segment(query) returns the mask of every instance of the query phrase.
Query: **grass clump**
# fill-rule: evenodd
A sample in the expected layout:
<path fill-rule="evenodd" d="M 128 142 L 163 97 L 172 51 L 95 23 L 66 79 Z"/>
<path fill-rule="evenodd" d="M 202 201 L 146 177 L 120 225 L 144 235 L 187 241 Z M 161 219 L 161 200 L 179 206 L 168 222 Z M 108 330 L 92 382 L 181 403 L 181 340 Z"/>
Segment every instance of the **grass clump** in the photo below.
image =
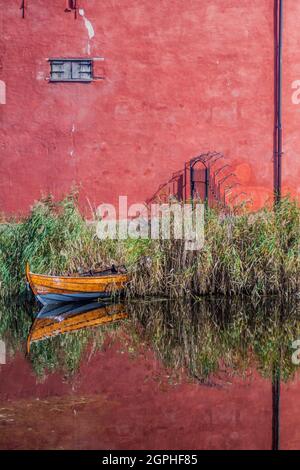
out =
<path fill-rule="evenodd" d="M 300 239 L 300 209 L 298 203 L 289 199 L 284 199 L 275 213 L 272 209 L 265 208 L 255 213 L 245 213 L 241 215 L 222 217 L 216 211 L 210 210 L 205 215 L 205 242 L 202 250 L 191 252 L 186 251 L 184 240 L 154 240 L 148 247 L 144 257 L 140 257 L 139 264 L 133 272 L 133 280 L 131 286 L 132 294 L 143 296 L 146 292 L 150 295 L 164 295 L 174 298 L 191 295 L 213 295 L 220 294 L 231 296 L 244 294 L 256 297 L 276 294 L 289 295 L 299 291 L 300 259 L 299 255 Z"/>
<path fill-rule="evenodd" d="M 108 243 L 100 244 L 95 232 L 86 222 L 78 210 L 76 198 L 72 196 L 56 203 L 50 197 L 37 203 L 33 208 L 30 215 L 17 223 L 11 222 L 5 225 L 0 232 L 0 273 L 2 284 L 5 290 L 15 294 L 24 291 L 25 285 L 24 280 L 25 266 L 28 261 L 32 270 L 36 272 L 51 274 L 71 273 L 81 269 L 91 269 L 101 265 L 113 258 L 112 246 Z"/>

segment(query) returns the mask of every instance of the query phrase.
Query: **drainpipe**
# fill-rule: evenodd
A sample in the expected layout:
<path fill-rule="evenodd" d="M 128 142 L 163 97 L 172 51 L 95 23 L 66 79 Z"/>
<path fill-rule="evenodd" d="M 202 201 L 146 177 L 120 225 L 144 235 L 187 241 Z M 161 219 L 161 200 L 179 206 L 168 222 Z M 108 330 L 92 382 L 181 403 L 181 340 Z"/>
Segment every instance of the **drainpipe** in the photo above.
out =
<path fill-rule="evenodd" d="M 24 20 L 25 16 L 25 9 L 26 5 L 25 4 L 25 0 L 22 0 L 21 6 L 20 8 L 22 13 L 22 17 Z"/>
<path fill-rule="evenodd" d="M 275 205 L 280 202 L 282 194 L 282 119 L 282 54 L 283 32 L 283 0 L 275 0 L 275 24 L 274 26 L 275 42 L 275 106 L 274 104 L 275 111 L 274 142 L 274 193 Z"/>
<path fill-rule="evenodd" d="M 280 394 L 281 388 L 280 367 L 277 363 L 277 365 L 273 365 L 272 378 L 272 451 L 276 451 L 280 450 Z"/>

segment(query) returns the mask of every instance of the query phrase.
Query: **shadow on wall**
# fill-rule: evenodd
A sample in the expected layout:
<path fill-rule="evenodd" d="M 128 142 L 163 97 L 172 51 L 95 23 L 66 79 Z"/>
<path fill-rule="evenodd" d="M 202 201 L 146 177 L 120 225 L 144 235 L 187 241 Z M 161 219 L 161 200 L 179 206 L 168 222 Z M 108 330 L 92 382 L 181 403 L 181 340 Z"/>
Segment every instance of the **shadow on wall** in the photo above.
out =
<path fill-rule="evenodd" d="M 199 200 L 207 204 L 208 207 L 226 209 L 239 201 L 239 197 L 247 193 L 234 191 L 236 187 L 240 185 L 235 174 L 231 169 L 231 165 L 224 161 L 224 154 L 217 152 L 209 152 L 200 155 L 192 159 L 185 163 L 184 168 L 174 173 L 169 180 L 159 186 L 157 190 L 146 202 L 147 204 L 156 203 L 166 203 L 173 199 L 181 202 L 185 202 L 189 200 Z"/>

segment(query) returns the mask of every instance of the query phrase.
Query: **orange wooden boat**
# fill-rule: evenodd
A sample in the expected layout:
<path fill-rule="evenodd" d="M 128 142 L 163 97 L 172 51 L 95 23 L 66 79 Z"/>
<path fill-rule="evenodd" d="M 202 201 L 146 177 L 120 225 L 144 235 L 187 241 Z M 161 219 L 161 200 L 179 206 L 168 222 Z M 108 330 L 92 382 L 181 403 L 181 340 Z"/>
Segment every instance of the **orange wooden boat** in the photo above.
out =
<path fill-rule="evenodd" d="M 89 275 L 67 276 L 51 276 L 31 273 L 28 262 L 26 268 L 26 274 L 27 280 L 36 298 L 44 305 L 51 303 L 95 300 L 99 298 L 111 297 L 115 293 L 123 289 L 128 281 L 128 274 L 119 272 L 113 265 L 112 269 Z"/>
<path fill-rule="evenodd" d="M 32 343 L 58 335 L 98 326 L 128 318 L 128 315 L 123 304 L 107 304 L 95 301 L 88 303 L 69 303 L 53 304 L 45 306 L 38 314 L 32 325 L 27 341 L 27 352 L 30 353 L 30 348 Z"/>

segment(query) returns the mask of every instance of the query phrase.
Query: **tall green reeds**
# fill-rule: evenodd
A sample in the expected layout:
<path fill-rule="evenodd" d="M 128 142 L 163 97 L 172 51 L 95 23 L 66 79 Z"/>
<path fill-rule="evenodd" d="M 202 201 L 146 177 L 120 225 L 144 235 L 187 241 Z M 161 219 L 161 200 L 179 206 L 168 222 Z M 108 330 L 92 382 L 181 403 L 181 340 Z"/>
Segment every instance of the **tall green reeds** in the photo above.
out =
<path fill-rule="evenodd" d="M 76 198 L 69 197 L 55 204 L 51 198 L 45 199 L 36 204 L 28 217 L 17 223 L 13 221 L 3 226 L 0 232 L 0 273 L 2 288 L 5 292 L 16 293 L 24 291 L 25 281 L 25 266 L 28 261 L 34 272 L 54 274 L 68 273 L 87 268 L 90 269 L 113 258 L 113 254 L 109 243 L 101 244 L 97 238 L 95 231 L 86 222 L 78 210 Z"/>
<path fill-rule="evenodd" d="M 266 208 L 256 213 L 245 213 L 239 216 L 221 217 L 216 211 L 207 211 L 205 219 L 205 242 L 202 250 L 191 252 L 185 251 L 185 242 L 177 239 L 152 241 L 134 269 L 131 289 L 132 295 L 165 295 L 169 297 L 181 297 L 185 295 L 212 295 L 216 294 L 233 295 L 245 294 L 255 296 L 263 296 L 271 294 L 279 294 L 288 295 L 299 291 L 300 271 L 299 249 L 300 245 L 300 208 L 296 202 L 286 198 L 276 212 Z"/>
<path fill-rule="evenodd" d="M 77 208 L 76 198 L 70 197 L 58 203 L 49 198 L 36 204 L 27 218 L 14 224 L 13 220 L 0 228 L 0 277 L 3 292 L 17 293 L 24 290 L 24 280 L 25 264 L 29 260 L 32 270 L 41 273 L 62 274 L 102 267 L 112 264 L 126 264 L 132 278 L 127 290 L 127 296 L 152 296 L 156 295 L 172 297 L 211 295 L 215 294 L 265 296 L 271 294 L 288 295 L 299 291 L 300 259 L 299 255 L 300 237 L 300 209 L 298 203 L 289 199 L 283 200 L 276 212 L 266 207 L 258 212 L 225 217 L 212 210 L 207 211 L 205 218 L 205 241 L 203 249 L 196 251 L 185 251 L 185 241 L 172 238 L 168 240 L 138 240 L 129 238 L 125 240 L 98 240 L 95 226 L 87 224 Z"/>

